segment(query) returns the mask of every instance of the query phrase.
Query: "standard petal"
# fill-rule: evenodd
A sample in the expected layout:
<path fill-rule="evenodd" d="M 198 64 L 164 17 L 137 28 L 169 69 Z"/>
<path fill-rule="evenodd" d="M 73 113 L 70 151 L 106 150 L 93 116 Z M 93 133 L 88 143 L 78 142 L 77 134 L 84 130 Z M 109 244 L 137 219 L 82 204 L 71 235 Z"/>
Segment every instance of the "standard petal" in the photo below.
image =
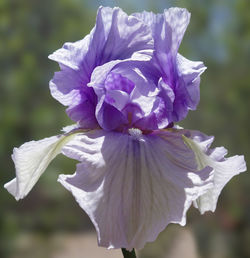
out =
<path fill-rule="evenodd" d="M 22 145 L 18 148 L 14 148 L 12 158 L 15 164 L 16 172 L 16 178 L 9 182 L 3 186 L 18 200 L 24 198 L 28 194 L 52 160 L 60 153 L 62 148 L 68 141 L 74 137 L 74 134 L 70 134 L 68 135 L 64 135 L 54 136 L 37 141 L 28 142 Z"/>
<path fill-rule="evenodd" d="M 82 73 L 74 71 L 70 68 L 63 66 L 62 70 L 55 73 L 53 78 L 50 82 L 50 88 L 52 96 L 65 106 L 69 106 L 67 110 L 67 113 L 72 120 L 79 123 L 82 128 L 92 128 L 97 127 L 97 122 L 95 116 L 95 111 L 96 101 L 97 97 L 92 88 L 86 86 L 86 82 L 82 76 Z"/>
<path fill-rule="evenodd" d="M 214 170 L 214 187 L 210 189 L 203 195 L 198 198 L 193 204 L 199 209 L 202 214 L 207 211 L 215 211 L 219 195 L 224 187 L 233 176 L 237 175 L 242 172 L 246 171 L 246 164 L 244 160 L 244 156 L 237 156 L 239 155 L 227 158 L 223 158 L 227 154 L 227 150 L 223 147 L 213 149 L 209 149 L 210 146 L 213 140 L 213 137 L 209 137 L 197 131 L 193 131 L 183 130 L 184 140 L 189 147 L 194 151 L 199 170 L 210 165 Z"/>
<path fill-rule="evenodd" d="M 83 69 L 84 73 L 82 75 L 87 77 L 91 72 L 91 71 L 88 66 L 86 66 L 83 62 L 84 59 L 89 49 L 90 42 L 92 34 L 92 32 L 81 40 L 71 43 L 73 42 L 68 42 L 64 44 L 62 48 L 57 50 L 49 56 L 49 59 L 53 60 L 59 63 L 61 67 L 65 66 L 72 69 L 76 71 Z"/>
<path fill-rule="evenodd" d="M 184 225 L 186 221 L 186 212 L 193 201 L 212 187 L 212 171 L 210 167 L 197 171 L 194 153 L 184 143 L 180 134 L 168 133 L 161 135 L 142 135 L 139 129 L 130 129 L 130 135 L 100 130 L 83 135 L 78 135 L 62 149 L 63 154 L 81 161 L 75 174 L 70 176 L 60 175 L 59 180 L 74 196 L 81 207 L 86 211 L 96 228 L 98 235 L 99 245 L 111 248 L 125 248 L 129 250 L 133 248 L 142 248 L 146 242 L 155 240 L 159 233 L 170 223 L 177 223 Z"/>
<path fill-rule="evenodd" d="M 105 102 L 100 101 L 97 106 L 96 111 L 96 117 L 100 126 L 105 130 L 114 130 L 116 129 L 122 125 L 128 123 L 127 118 L 115 107 Z"/>
<path fill-rule="evenodd" d="M 103 64 L 106 62 L 117 59 L 125 59 L 130 57 L 134 52 L 152 48 L 152 38 L 150 30 L 145 24 L 133 16 L 129 16 L 119 8 L 100 7 L 97 14 L 95 26 L 91 33 L 82 40 L 72 43 L 65 43 L 62 48 L 54 52 L 49 58 L 76 71 L 82 70 L 88 78 L 95 67 Z"/>
<path fill-rule="evenodd" d="M 51 94 L 54 98 L 64 105 L 67 106 L 71 105 L 75 98 L 79 96 L 83 90 L 87 91 L 84 87 L 86 83 L 81 75 L 81 73 L 79 73 L 69 68 L 65 67 L 60 71 L 55 73 L 53 78 L 49 83 Z"/>
<path fill-rule="evenodd" d="M 161 17 L 157 18 L 153 28 L 153 34 L 156 52 L 157 56 L 163 53 L 170 57 L 170 56 L 175 57 L 178 51 L 180 44 L 190 20 L 190 13 L 186 9 L 180 8 L 170 8 L 165 10 L 163 15 Z"/>
<path fill-rule="evenodd" d="M 176 95 L 176 98 L 181 98 L 184 94 L 185 102 L 186 106 L 190 109 L 195 109 L 198 104 L 200 100 L 200 91 L 199 87 L 200 83 L 200 76 L 206 69 L 206 68 L 203 63 L 204 62 L 196 61 L 192 61 L 187 59 L 178 53 L 177 56 L 176 62 L 177 68 L 177 73 L 179 78 L 177 88 L 178 86 L 178 92 L 180 96 Z"/>
<path fill-rule="evenodd" d="M 145 24 L 133 16 L 129 16 L 119 8 L 116 7 L 112 9 L 107 7 L 101 7 L 98 12 L 97 19 L 96 31 L 98 30 L 97 26 L 99 25 L 99 29 L 108 31 L 108 34 L 105 38 L 103 49 L 98 49 L 98 51 L 102 51 L 102 58 L 101 63 L 117 59 L 125 59 L 130 57 L 135 52 L 142 50 L 151 49 L 153 48 L 151 31 Z M 110 28 L 106 29 L 107 26 L 105 21 L 108 16 L 111 21 L 111 25 Z M 100 31 L 99 33 L 97 31 L 96 34 L 97 40 L 100 41 L 100 34 L 104 32 Z M 109 10 L 109 14 L 104 16 L 103 12 L 107 13 L 107 10 Z"/>
<path fill-rule="evenodd" d="M 145 12 L 134 14 L 137 18 L 141 20 L 151 28 L 152 33 L 154 40 L 154 57 L 152 60 L 161 72 L 161 76 L 163 80 L 174 92 L 174 98 L 172 111 L 170 115 L 168 116 L 170 121 L 177 122 L 185 118 L 190 109 L 194 110 L 199 102 L 200 98 L 199 83 L 200 85 L 200 76 L 206 69 L 202 62 L 197 62 L 191 61 L 178 54 L 178 50 L 182 39 L 190 19 L 190 14 L 186 9 L 176 8 L 171 8 L 166 10 L 165 10 L 163 14 L 155 14 L 151 12 Z"/>
<path fill-rule="evenodd" d="M 144 115 L 147 115 L 154 106 L 154 110 L 158 109 L 157 103 L 160 101 L 155 101 L 156 96 L 159 91 L 153 83 L 152 80 L 147 80 L 144 69 L 147 65 L 145 58 L 145 54 L 141 54 L 125 60 L 117 60 L 106 63 L 104 65 L 96 67 L 91 76 L 91 82 L 87 85 L 93 88 L 97 96 L 98 100 L 96 108 L 96 117 L 99 124 L 104 130 L 112 130 L 118 127 L 124 125 L 128 122 L 126 106 L 132 104 L 137 106 L 135 109 L 139 107 Z M 125 77 L 127 79 L 137 86 L 131 90 L 130 99 L 127 94 L 118 97 L 118 93 L 116 96 L 106 89 L 105 84 L 105 80 L 111 73 L 115 73 Z M 152 129 L 158 128 L 157 124 L 157 120 L 156 118 Z M 113 103 L 108 99 L 105 97 L 114 97 Z M 105 119 L 112 117 L 112 119 Z"/>
<path fill-rule="evenodd" d="M 131 15 L 136 17 L 144 23 L 151 29 L 152 34 L 153 36 L 156 28 L 156 24 L 160 21 L 158 20 L 164 19 L 163 14 L 155 14 L 152 12 L 143 11 L 143 12 L 138 13 L 134 13 Z"/>
<path fill-rule="evenodd" d="M 182 8 L 171 8 L 164 10 L 164 14 L 155 14 L 151 12 L 144 11 L 140 13 L 131 14 L 136 17 L 147 25 L 151 30 L 152 36 L 153 36 L 156 53 L 158 55 L 165 53 L 171 55 L 175 57 L 186 29 L 189 23 L 190 17 L 190 13 L 186 9 Z"/>
<path fill-rule="evenodd" d="M 74 102 L 68 107 L 66 111 L 68 115 L 73 121 L 78 122 L 79 126 L 82 128 L 88 129 L 97 128 L 98 124 L 95 115 L 95 110 L 96 102 L 95 98 L 92 98 L 88 96 L 91 94 L 85 94 L 83 93 L 75 98 Z M 89 89 L 92 90 L 93 92 L 93 89 Z"/>
<path fill-rule="evenodd" d="M 163 14 L 155 14 L 151 12 L 145 12 L 133 14 L 137 18 L 145 23 L 151 30 L 154 42 L 154 55 L 158 62 L 161 70 L 166 76 L 168 81 L 172 86 L 174 83 L 174 78 L 176 71 L 175 67 L 176 63 L 176 57 L 180 44 L 186 29 L 189 23 L 190 17 L 190 13 L 186 9 L 180 8 L 170 8 L 165 10 Z"/>

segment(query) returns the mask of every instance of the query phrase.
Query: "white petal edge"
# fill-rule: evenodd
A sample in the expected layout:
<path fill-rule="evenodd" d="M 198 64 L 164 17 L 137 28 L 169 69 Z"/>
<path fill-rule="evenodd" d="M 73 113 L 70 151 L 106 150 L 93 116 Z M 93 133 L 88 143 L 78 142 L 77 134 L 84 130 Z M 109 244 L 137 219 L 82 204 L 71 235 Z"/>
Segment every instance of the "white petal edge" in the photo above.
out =
<path fill-rule="evenodd" d="M 71 134 L 64 134 L 47 138 L 37 141 L 32 141 L 25 143 L 18 148 L 14 148 L 12 158 L 15 164 L 16 174 L 16 178 L 15 178 L 4 185 L 8 192 L 14 196 L 16 200 L 23 199 L 31 190 L 50 163 L 61 151 L 62 147 L 70 141 L 75 136 L 75 132 Z"/>
<path fill-rule="evenodd" d="M 192 202 L 212 187 L 213 170 L 209 167 L 197 172 L 194 154 L 183 142 L 181 135 L 173 133 L 165 134 L 164 138 L 156 135 L 148 136 L 139 134 L 137 137 L 114 132 L 106 132 L 102 130 L 76 136 L 73 140 L 62 149 L 62 153 L 69 157 L 82 161 L 77 166 L 77 172 L 73 175 L 60 175 L 58 181 L 73 194 L 76 200 L 89 216 L 95 226 L 98 236 L 98 245 L 110 248 L 125 248 L 129 250 L 133 248 L 142 248 L 146 242 L 154 241 L 160 232 L 170 223 L 178 223 L 185 226 L 186 220 L 186 213 Z"/>
<path fill-rule="evenodd" d="M 191 137 L 182 136 L 187 145 L 194 151 L 199 170 L 210 165 L 214 170 L 214 187 L 208 190 L 205 194 L 201 196 L 194 202 L 194 206 L 203 214 L 207 211 L 211 211 L 214 212 L 216 208 L 218 199 L 221 192 L 225 185 L 229 182 L 231 178 L 240 173 L 246 171 L 246 164 L 243 156 L 236 155 L 236 156 L 225 158 L 224 157 L 227 153 L 226 149 L 223 147 L 213 149 L 209 149 L 209 147 L 213 141 L 213 137 L 209 137 L 199 132 L 190 131 Z"/>

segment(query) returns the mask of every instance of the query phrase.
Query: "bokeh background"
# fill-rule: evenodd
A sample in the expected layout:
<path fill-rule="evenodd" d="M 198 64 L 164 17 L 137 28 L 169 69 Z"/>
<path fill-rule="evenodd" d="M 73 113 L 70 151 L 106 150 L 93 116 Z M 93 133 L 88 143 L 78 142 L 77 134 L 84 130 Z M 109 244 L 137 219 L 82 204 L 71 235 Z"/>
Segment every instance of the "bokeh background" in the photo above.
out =
<path fill-rule="evenodd" d="M 58 134 L 62 127 L 72 123 L 67 117 L 62 106 L 50 96 L 48 82 L 58 68 L 57 64 L 47 59 L 47 56 L 67 41 L 75 41 L 84 37 L 94 25 L 96 12 L 99 5 L 119 6 L 129 13 L 145 10 L 159 12 L 171 6 L 186 7 L 193 15 L 180 49 L 181 54 L 192 60 L 203 60 L 208 68 L 202 77 L 201 88 L 201 101 L 197 111 L 189 113 L 187 119 L 180 124 L 187 128 L 199 130 L 216 137 L 214 146 L 224 146 L 229 149 L 229 155 L 244 154 L 248 165 L 250 160 L 250 121 L 249 117 L 250 95 L 250 0 L 188 0 L 184 1 L 150 0 L 104 1 L 88 0 L 0 0 L 0 159 L 1 172 L 0 205 L 0 258 L 33 258 L 46 257 L 50 258 L 63 257 L 81 258 L 88 257 L 121 257 L 120 251 L 110 251 L 97 247 L 94 228 L 85 214 L 78 206 L 71 195 L 56 181 L 59 173 L 74 173 L 75 161 L 60 156 L 52 163 L 28 197 L 18 202 L 2 188 L 3 184 L 14 177 L 14 166 L 11 159 L 12 148 L 28 141 Z M 167 257 L 178 258 L 183 256 L 191 258 L 250 258 L 250 174 L 246 172 L 232 179 L 221 194 L 216 212 L 202 216 L 192 207 L 188 213 L 188 222 L 186 227 L 171 225 L 164 231 L 154 243 L 147 244 L 143 250 L 139 252 L 139 257 L 148 258 L 152 257 L 161 258 Z"/>

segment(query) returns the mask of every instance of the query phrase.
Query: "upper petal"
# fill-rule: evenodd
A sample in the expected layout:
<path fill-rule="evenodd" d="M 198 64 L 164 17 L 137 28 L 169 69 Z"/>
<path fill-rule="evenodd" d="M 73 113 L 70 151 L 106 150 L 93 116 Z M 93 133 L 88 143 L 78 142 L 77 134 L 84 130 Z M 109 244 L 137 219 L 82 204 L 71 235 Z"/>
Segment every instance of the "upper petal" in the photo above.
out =
<path fill-rule="evenodd" d="M 111 26 L 104 46 L 103 53 L 102 52 L 103 58 L 102 63 L 112 60 L 117 59 L 123 59 L 131 57 L 133 53 L 142 50 L 149 49 L 153 47 L 152 42 L 152 37 L 151 32 L 148 27 L 142 22 L 133 16 L 129 16 L 119 8 L 112 8 L 112 17 Z M 104 21 L 101 26 L 106 26 Z M 108 7 L 103 7 L 104 10 Z"/>
<path fill-rule="evenodd" d="M 84 88 L 86 82 L 84 82 L 84 77 L 83 79 L 82 74 L 75 71 L 74 70 L 67 67 L 62 67 L 64 68 L 60 71 L 55 73 L 53 78 L 50 82 L 49 86 L 50 86 L 51 95 L 57 100 L 64 105 L 67 106 L 71 105 L 77 97 L 81 95 L 83 91 L 85 91 L 89 88 Z"/>
<path fill-rule="evenodd" d="M 174 67 L 171 65 L 175 65 L 174 62 L 182 39 L 186 29 L 189 23 L 190 17 L 190 13 L 186 9 L 180 8 L 171 8 L 164 10 L 164 14 L 155 14 L 151 12 L 145 12 L 133 14 L 136 17 L 141 20 L 150 27 L 153 36 L 154 42 L 155 55 L 161 65 L 161 67 L 166 74 L 170 76 L 171 71 Z"/>
<path fill-rule="evenodd" d="M 145 23 L 151 30 L 153 36 L 155 49 L 157 54 L 163 53 L 168 54 L 176 55 L 182 39 L 190 20 L 190 14 L 187 10 L 183 8 L 178 8 L 177 7 L 173 8 L 165 9 L 163 14 L 155 14 L 152 12 L 142 11 L 144 12 L 132 14 L 136 17 Z"/>
<path fill-rule="evenodd" d="M 84 127 L 89 124 L 93 125 L 96 122 L 93 116 L 96 103 L 94 92 L 88 92 L 91 90 L 86 86 L 90 81 L 91 75 L 95 68 L 113 60 L 123 60 L 129 58 L 139 51 L 144 51 L 152 48 L 152 37 L 150 29 L 144 23 L 133 16 L 129 16 L 119 8 L 99 7 L 96 19 L 96 24 L 92 31 L 83 39 L 73 43 L 69 42 L 64 44 L 62 48 L 50 55 L 49 58 L 59 63 L 61 71 L 56 73 L 50 83 L 50 87 L 52 96 L 65 105 L 70 106 L 68 113 L 73 120 L 79 122 Z M 88 114 L 92 118 L 79 120 L 79 116 L 86 117 L 86 112 L 82 111 L 83 106 L 90 105 Z M 75 99 L 82 99 L 87 91 L 88 98 L 85 103 L 75 104 Z"/>
<path fill-rule="evenodd" d="M 156 64 L 153 65 L 158 67 L 159 71 L 161 72 L 161 76 L 165 84 L 169 85 L 174 93 L 173 109 L 168 117 L 170 121 L 177 122 L 185 118 L 190 109 L 194 110 L 198 104 L 200 99 L 200 93 L 199 88 L 200 80 L 200 76 L 206 69 L 202 62 L 197 62 L 191 61 L 178 54 L 178 50 L 182 39 L 190 19 L 190 14 L 186 9 L 178 8 L 169 8 L 171 9 L 165 10 L 163 14 L 155 14 L 151 12 L 143 12 L 134 14 L 137 18 L 141 20 L 151 28 L 154 41 L 154 57 L 151 62 Z"/>
<path fill-rule="evenodd" d="M 79 204 L 87 213 L 94 224 L 98 233 L 98 241 L 100 245 L 110 248 L 119 248 L 123 247 L 129 250 L 133 248 L 142 248 L 146 242 L 153 241 L 168 223 L 178 223 L 184 226 L 186 213 L 192 202 L 209 189 L 212 185 L 212 169 L 208 167 L 202 170 L 198 171 L 193 153 L 184 143 L 180 135 L 172 133 L 163 136 L 153 135 L 142 135 L 138 129 L 131 129 L 130 135 L 113 132 L 96 131 L 83 135 L 78 135 L 68 145 L 63 148 L 63 154 L 81 161 L 75 174 L 71 176 L 61 175 L 59 180 L 74 196 Z"/>
<path fill-rule="evenodd" d="M 96 24 L 91 33 L 82 40 L 72 43 L 65 43 L 63 47 L 52 54 L 49 58 L 73 69 L 78 71 L 80 70 L 85 73 L 88 78 L 95 67 L 111 60 L 129 58 L 134 52 L 146 49 L 152 48 L 152 38 L 150 30 L 145 24 L 133 16 L 129 16 L 119 8 L 100 7 L 98 10 L 96 20 Z"/>
<path fill-rule="evenodd" d="M 24 198 L 30 191 L 38 180 L 49 164 L 61 151 L 62 148 L 75 134 L 54 136 L 37 141 L 31 141 L 26 143 L 22 145 L 18 148 L 14 148 L 12 158 L 15 164 L 16 172 L 16 178 L 5 184 L 4 187 L 18 200 Z"/>
<path fill-rule="evenodd" d="M 208 149 L 213 140 L 213 137 L 209 137 L 199 132 L 195 131 L 189 131 L 185 130 L 183 131 L 185 134 L 184 139 L 187 145 L 194 151 L 199 169 L 209 166 L 214 169 L 214 187 L 208 190 L 205 194 L 201 196 L 194 202 L 195 206 L 199 209 L 202 214 L 207 211 L 215 211 L 219 195 L 224 187 L 232 177 L 242 172 L 246 171 L 246 164 L 244 160 L 244 156 L 235 156 L 227 158 L 223 157 L 227 154 L 227 150 L 223 147 L 212 149 Z"/>
<path fill-rule="evenodd" d="M 49 56 L 49 59 L 53 60 L 57 62 L 58 62 L 61 67 L 65 66 L 72 69 L 76 71 L 82 70 L 83 72 L 83 76 L 85 75 L 86 80 L 88 78 L 88 74 L 91 72 L 89 67 L 84 65 L 83 61 L 89 49 L 90 42 L 92 34 L 92 32 L 91 31 L 90 35 L 85 36 L 84 38 L 78 41 L 71 43 L 73 42 L 68 42 L 63 45 L 63 47 L 57 50 Z"/>
<path fill-rule="evenodd" d="M 200 98 L 200 76 L 206 69 L 206 68 L 203 63 L 204 62 L 196 61 L 192 61 L 187 59 L 178 53 L 177 55 L 176 63 L 177 67 L 178 81 L 176 98 L 182 98 L 183 102 L 184 100 L 186 105 L 189 109 L 195 109 L 199 102 Z"/>
<path fill-rule="evenodd" d="M 180 8 L 170 8 L 165 10 L 163 15 L 160 19 L 156 19 L 153 33 L 155 42 L 155 47 L 157 55 L 161 53 L 170 54 L 175 57 L 178 51 L 180 44 L 190 20 L 190 13 L 186 9 Z"/>
<path fill-rule="evenodd" d="M 152 35 L 154 35 L 156 29 L 156 25 L 159 21 L 159 20 L 163 19 L 163 14 L 155 14 L 152 12 L 143 11 L 143 12 L 138 13 L 134 13 L 131 15 L 136 17 L 148 26 L 151 30 Z"/>

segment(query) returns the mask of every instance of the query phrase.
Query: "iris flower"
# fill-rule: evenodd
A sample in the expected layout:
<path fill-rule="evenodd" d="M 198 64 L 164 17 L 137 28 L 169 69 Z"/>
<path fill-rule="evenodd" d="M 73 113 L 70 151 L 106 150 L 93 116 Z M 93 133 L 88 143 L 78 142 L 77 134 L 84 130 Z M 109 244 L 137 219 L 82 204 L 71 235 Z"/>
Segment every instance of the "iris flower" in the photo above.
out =
<path fill-rule="evenodd" d="M 53 97 L 67 107 L 66 112 L 75 124 L 64 129 L 63 133 L 42 140 L 28 142 L 14 149 L 12 157 L 16 167 L 16 178 L 5 184 L 5 188 L 18 200 L 24 198 L 30 191 L 53 159 L 60 153 L 70 158 L 78 160 L 76 171 L 73 175 L 60 175 L 58 180 L 66 189 L 70 191 L 80 206 L 88 215 L 96 228 L 99 245 L 109 248 L 125 248 L 129 250 L 142 248 L 146 242 L 154 241 L 170 222 L 185 225 L 187 211 L 192 204 L 202 213 L 215 210 L 218 198 L 222 189 L 232 177 L 246 170 L 244 156 L 236 156 L 225 158 L 227 152 L 225 148 L 209 148 L 214 139 L 198 131 L 188 130 L 179 127 L 175 124 L 185 118 L 189 110 L 195 110 L 199 101 L 199 93 L 200 75 L 207 69 L 202 62 L 190 61 L 177 52 L 190 19 L 190 14 L 186 9 L 176 8 L 166 9 L 161 15 L 150 12 L 135 13 L 129 16 L 119 8 L 100 7 L 97 14 L 96 25 L 86 37 L 74 43 L 65 43 L 62 48 L 51 54 L 49 58 L 59 63 L 60 69 L 50 82 L 50 90 Z"/>

